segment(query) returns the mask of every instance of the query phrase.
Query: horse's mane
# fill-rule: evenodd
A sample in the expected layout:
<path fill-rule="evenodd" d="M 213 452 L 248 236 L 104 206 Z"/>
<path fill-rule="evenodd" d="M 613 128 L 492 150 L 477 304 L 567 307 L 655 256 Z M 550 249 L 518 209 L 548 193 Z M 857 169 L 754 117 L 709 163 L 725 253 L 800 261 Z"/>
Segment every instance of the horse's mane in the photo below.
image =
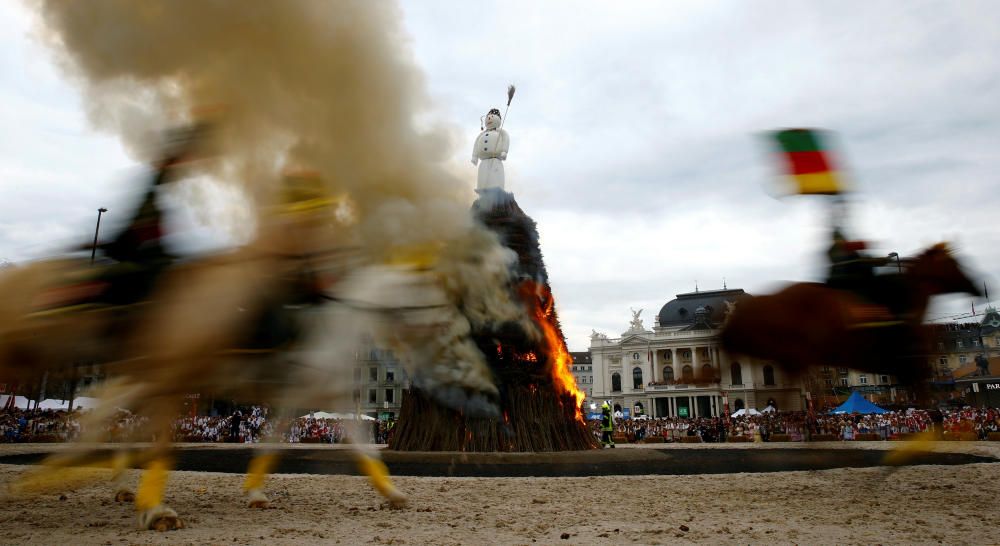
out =
<path fill-rule="evenodd" d="M 952 256 L 952 250 L 947 242 L 940 242 L 933 245 L 923 252 L 918 258 L 929 258 L 937 256 Z"/>

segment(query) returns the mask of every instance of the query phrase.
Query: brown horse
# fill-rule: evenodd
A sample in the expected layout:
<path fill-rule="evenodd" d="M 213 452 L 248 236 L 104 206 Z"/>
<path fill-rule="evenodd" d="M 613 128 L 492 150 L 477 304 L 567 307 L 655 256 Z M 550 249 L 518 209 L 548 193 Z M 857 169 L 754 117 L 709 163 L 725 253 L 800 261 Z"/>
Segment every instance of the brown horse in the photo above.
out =
<path fill-rule="evenodd" d="M 919 401 L 926 402 L 926 380 L 930 375 L 926 354 L 926 327 L 922 324 L 931 295 L 952 293 L 980 294 L 974 282 L 966 276 L 945 244 L 937 244 L 910 262 L 895 284 L 899 289 L 874 306 L 851 293 L 816 283 L 796 283 L 772 295 L 749 298 L 737 305 L 723 329 L 720 340 L 728 352 L 776 362 L 793 375 L 803 374 L 810 366 L 850 367 L 870 372 L 891 374 L 916 391 Z"/>

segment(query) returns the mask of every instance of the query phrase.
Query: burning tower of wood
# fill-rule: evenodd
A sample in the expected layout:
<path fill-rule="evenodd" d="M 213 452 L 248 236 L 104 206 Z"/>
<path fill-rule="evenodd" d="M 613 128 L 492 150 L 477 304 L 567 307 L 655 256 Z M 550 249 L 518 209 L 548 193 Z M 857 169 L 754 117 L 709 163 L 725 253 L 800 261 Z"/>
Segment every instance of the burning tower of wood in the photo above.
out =
<path fill-rule="evenodd" d="M 441 405 L 416 387 L 404 393 L 399 424 L 390 439 L 390 448 L 411 451 L 554 451 L 591 449 L 597 446 L 583 419 L 581 405 L 585 395 L 577 387 L 570 369 L 572 362 L 557 317 L 539 245 L 536 223 L 522 211 L 511 194 L 497 187 L 479 190 L 480 197 L 472 206 L 472 213 L 480 222 L 499 236 L 501 242 L 517 254 L 515 294 L 538 330 L 538 336 L 527 335 L 514 327 L 508 331 L 473 332 L 473 338 L 489 364 L 500 393 L 500 416 L 495 418 L 469 416 Z"/>

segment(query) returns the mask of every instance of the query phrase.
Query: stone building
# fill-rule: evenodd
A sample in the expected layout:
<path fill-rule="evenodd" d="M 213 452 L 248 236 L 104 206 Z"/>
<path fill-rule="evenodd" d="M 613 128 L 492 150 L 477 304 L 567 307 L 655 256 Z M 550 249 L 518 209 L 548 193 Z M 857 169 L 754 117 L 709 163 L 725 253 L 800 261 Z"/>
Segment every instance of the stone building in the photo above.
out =
<path fill-rule="evenodd" d="M 933 338 L 931 346 L 930 363 L 938 379 L 945 380 L 951 378 L 956 370 L 974 362 L 976 356 L 983 354 L 985 350 L 991 348 L 983 346 L 985 341 L 989 340 L 993 345 L 991 352 L 1000 356 L 1000 334 L 994 333 L 997 329 L 989 326 L 990 313 L 988 312 L 983 324 L 975 323 L 936 324 L 932 326 Z M 982 331 L 984 324 L 990 332 L 984 339 Z M 992 316 L 997 317 L 994 310 Z"/>
<path fill-rule="evenodd" d="M 582 352 L 570 352 L 573 362 L 571 371 L 576 381 L 578 387 L 590 398 L 593 393 L 593 364 L 591 355 L 589 351 Z"/>
<path fill-rule="evenodd" d="M 402 365 L 394 353 L 390 350 L 380 348 L 368 341 L 358 352 L 354 373 L 354 407 L 333 408 L 338 411 L 356 412 L 380 419 L 394 418 L 398 416 L 401 405 L 402 391 L 410 386 Z"/>
<path fill-rule="evenodd" d="M 741 288 L 680 293 L 655 315 L 652 329 L 645 328 L 640 312 L 633 311 L 633 319 L 627 331 L 615 338 L 596 332 L 592 333 L 590 346 L 592 382 L 587 404 L 599 405 L 602 400 L 608 400 L 624 414 L 657 417 L 699 417 L 719 416 L 745 407 L 761 409 L 770 404 L 781 410 L 794 411 L 805 408 L 805 392 L 800 383 L 789 378 L 771 363 L 727 354 L 720 346 L 719 333 L 729 308 L 748 296 Z"/>

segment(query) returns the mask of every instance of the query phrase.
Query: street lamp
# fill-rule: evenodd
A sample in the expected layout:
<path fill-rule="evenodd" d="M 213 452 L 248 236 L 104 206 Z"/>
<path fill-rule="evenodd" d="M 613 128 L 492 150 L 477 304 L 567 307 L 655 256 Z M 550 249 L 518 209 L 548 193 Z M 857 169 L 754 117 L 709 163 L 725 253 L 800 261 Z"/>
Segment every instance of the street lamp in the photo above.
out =
<path fill-rule="evenodd" d="M 896 259 L 898 273 L 902 274 L 901 273 L 901 267 L 899 255 L 897 252 L 890 252 L 887 257 L 891 259 L 892 258 Z"/>
<path fill-rule="evenodd" d="M 98 216 L 95 231 L 94 239 L 92 249 L 91 264 L 93 264 L 95 259 L 96 253 L 96 247 L 98 239 L 99 230 L 101 218 L 102 214 L 108 211 L 108 209 L 102 207 L 98 209 Z"/>

